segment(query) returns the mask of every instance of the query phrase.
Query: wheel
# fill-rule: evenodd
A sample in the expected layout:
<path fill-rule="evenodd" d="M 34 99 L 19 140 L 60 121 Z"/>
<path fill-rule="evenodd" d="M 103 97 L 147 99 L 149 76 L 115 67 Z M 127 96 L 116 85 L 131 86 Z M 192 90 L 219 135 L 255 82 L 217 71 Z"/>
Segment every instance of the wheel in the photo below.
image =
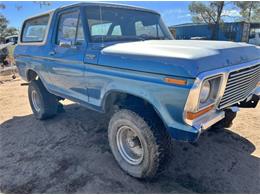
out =
<path fill-rule="evenodd" d="M 226 110 L 225 111 L 225 118 L 224 118 L 218 122 L 214 125 L 212 127 L 216 129 L 230 128 L 232 125 L 237 113 L 232 111 L 233 110 L 228 109 Z"/>
<path fill-rule="evenodd" d="M 33 112 L 36 118 L 41 120 L 49 118 L 55 116 L 57 112 L 58 106 L 58 101 L 55 95 L 49 93 L 45 88 L 40 80 L 34 80 L 29 83 L 28 94 L 30 105 Z"/>
<path fill-rule="evenodd" d="M 141 178 L 150 178 L 154 177 L 161 166 L 165 155 L 165 148 L 164 144 L 167 144 L 166 137 L 163 132 L 166 131 L 157 125 L 152 128 L 153 125 L 151 125 L 143 118 L 135 112 L 126 109 L 122 109 L 115 113 L 112 117 L 109 123 L 108 134 L 109 143 L 113 154 L 120 167 L 129 174 L 134 177 Z"/>

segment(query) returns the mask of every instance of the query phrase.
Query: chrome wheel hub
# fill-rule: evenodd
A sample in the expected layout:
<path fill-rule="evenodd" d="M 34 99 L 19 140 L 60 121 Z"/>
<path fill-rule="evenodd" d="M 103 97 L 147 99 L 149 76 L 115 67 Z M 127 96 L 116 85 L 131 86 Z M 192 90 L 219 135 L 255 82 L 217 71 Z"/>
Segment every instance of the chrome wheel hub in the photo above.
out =
<path fill-rule="evenodd" d="M 34 109 L 38 112 L 40 111 L 40 99 L 38 93 L 34 90 L 33 89 L 31 96 Z"/>
<path fill-rule="evenodd" d="M 131 128 L 127 126 L 123 126 L 118 129 L 116 137 L 117 147 L 119 152 L 125 161 L 126 160 L 129 164 L 136 165 L 137 165 L 141 163 L 142 162 L 144 153 L 142 144 L 136 132 Z"/>

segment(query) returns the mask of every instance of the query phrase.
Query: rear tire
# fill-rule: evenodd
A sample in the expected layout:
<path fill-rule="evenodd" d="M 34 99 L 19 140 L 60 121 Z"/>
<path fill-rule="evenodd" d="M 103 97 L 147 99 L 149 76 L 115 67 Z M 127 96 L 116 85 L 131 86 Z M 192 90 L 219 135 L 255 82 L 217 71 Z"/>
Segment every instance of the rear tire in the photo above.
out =
<path fill-rule="evenodd" d="M 29 83 L 28 94 L 30 105 L 33 112 L 36 118 L 42 120 L 53 117 L 54 116 L 57 114 L 58 105 L 58 101 L 55 95 L 52 94 L 47 91 L 40 80 L 34 80 Z"/>
<path fill-rule="evenodd" d="M 126 172 L 130 175 L 137 178 L 151 178 L 155 176 L 158 171 L 161 167 L 165 156 L 165 150 L 169 140 L 166 134 L 165 129 L 157 125 L 156 119 L 153 125 L 149 124 L 146 119 L 142 117 L 135 112 L 127 109 L 122 109 L 115 113 L 112 117 L 109 123 L 108 134 L 109 143 L 113 154 L 120 167 Z"/>

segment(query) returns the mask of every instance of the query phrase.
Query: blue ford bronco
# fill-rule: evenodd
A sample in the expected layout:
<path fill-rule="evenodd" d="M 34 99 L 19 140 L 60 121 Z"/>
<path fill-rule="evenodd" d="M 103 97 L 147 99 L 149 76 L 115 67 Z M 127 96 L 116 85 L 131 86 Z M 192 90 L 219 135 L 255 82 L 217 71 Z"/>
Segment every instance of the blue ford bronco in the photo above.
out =
<path fill-rule="evenodd" d="M 168 29 L 157 12 L 143 8 L 105 3 L 79 3 L 60 8 L 28 19 L 23 23 L 18 45 L 15 50 L 15 57 L 20 76 L 29 83 L 28 94 L 31 107 L 36 118 L 42 120 L 55 116 L 62 107 L 61 100 L 68 99 L 94 110 L 110 114 L 111 118 L 108 127 L 108 138 L 112 153 L 122 169 L 132 176 L 139 178 L 150 178 L 155 176 L 165 160 L 169 143 L 172 138 L 183 141 L 194 142 L 199 138 L 201 132 L 211 127 L 218 128 L 230 127 L 240 107 L 255 108 L 259 100 L 260 90 L 260 48 L 253 45 L 220 41 L 174 40 Z"/>

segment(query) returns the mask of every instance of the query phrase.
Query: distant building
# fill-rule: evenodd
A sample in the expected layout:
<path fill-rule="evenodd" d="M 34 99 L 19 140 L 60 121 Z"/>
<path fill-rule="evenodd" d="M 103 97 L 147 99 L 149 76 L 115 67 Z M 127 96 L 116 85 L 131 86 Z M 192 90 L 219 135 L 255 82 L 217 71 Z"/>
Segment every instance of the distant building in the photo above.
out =
<path fill-rule="evenodd" d="M 217 40 L 229 41 L 242 42 L 248 42 L 251 34 L 254 32 L 258 32 L 258 29 L 260 29 L 260 23 L 251 23 L 251 24 L 244 22 L 234 22 L 232 23 L 223 23 L 216 27 L 217 33 Z M 189 23 L 185 23 L 187 24 L 182 24 L 169 27 L 169 28 L 173 35 L 176 39 L 200 39 L 211 40 L 214 26 L 213 25 L 203 24 Z"/>

